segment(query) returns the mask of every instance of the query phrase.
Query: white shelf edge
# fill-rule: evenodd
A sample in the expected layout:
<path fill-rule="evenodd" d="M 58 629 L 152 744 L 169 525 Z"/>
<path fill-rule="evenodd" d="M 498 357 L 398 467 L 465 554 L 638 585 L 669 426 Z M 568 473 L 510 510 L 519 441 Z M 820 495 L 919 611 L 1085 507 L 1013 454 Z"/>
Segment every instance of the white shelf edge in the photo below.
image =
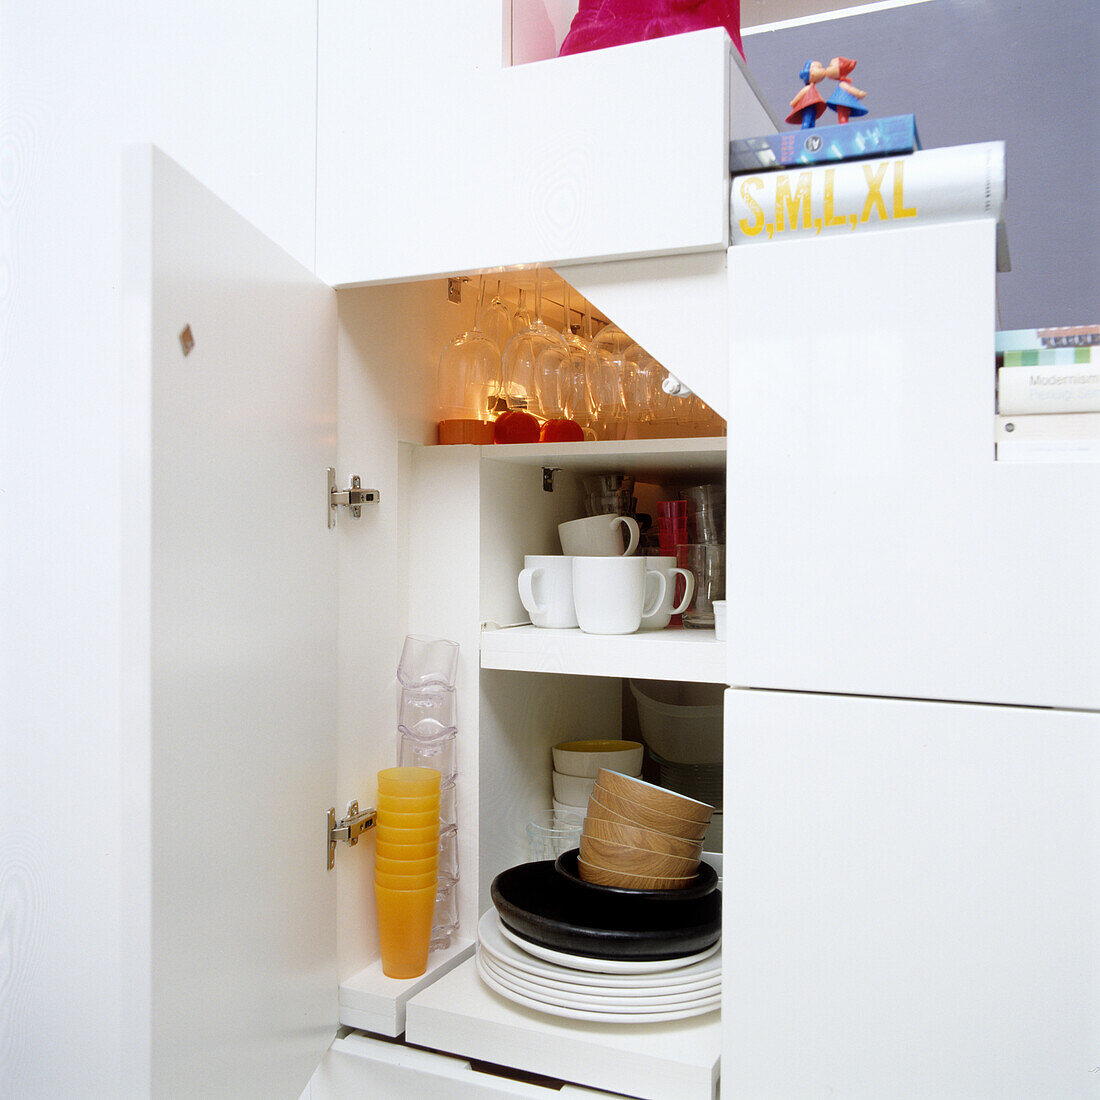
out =
<path fill-rule="evenodd" d="M 480 447 L 482 459 L 540 467 L 546 465 L 577 472 L 687 474 L 695 471 L 720 472 L 725 468 L 726 437 L 691 437 L 687 438 L 654 439 L 548 444 L 498 444 Z"/>
<path fill-rule="evenodd" d="M 481 665 L 482 669 L 717 683 L 726 683 L 726 645 L 717 641 L 714 631 L 676 628 L 618 636 L 584 634 L 581 630 L 547 629 L 527 625 L 483 630 L 481 634 Z"/>
<path fill-rule="evenodd" d="M 408 1041 L 417 1045 L 504 1065 L 522 1066 L 526 1070 L 576 1082 L 581 1085 L 656 1100 L 677 1100 L 685 1096 L 713 1096 L 721 1051 L 721 1019 L 719 1011 L 684 1020 L 661 1023 L 616 1024 L 575 1021 L 545 1014 L 512 1002 L 483 986 L 471 959 L 413 1000 L 409 1007 Z"/>
<path fill-rule="evenodd" d="M 394 1038 L 405 1031 L 405 1008 L 408 1000 L 473 955 L 475 943 L 461 939 L 449 947 L 429 954 L 427 971 L 418 978 L 404 980 L 389 978 L 383 974 L 380 959 L 339 985 L 339 1021 L 342 1025 Z"/>

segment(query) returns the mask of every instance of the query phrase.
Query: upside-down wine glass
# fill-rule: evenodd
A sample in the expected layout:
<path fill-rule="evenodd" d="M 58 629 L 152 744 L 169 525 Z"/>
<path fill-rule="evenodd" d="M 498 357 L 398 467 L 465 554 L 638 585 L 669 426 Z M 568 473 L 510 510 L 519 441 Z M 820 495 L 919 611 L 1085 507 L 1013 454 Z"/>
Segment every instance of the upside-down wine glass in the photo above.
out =
<path fill-rule="evenodd" d="M 511 338 L 503 354 L 502 367 L 504 390 L 510 409 L 525 409 L 537 416 L 551 419 L 563 417 L 559 388 L 549 380 L 560 377 L 562 363 L 569 357 L 568 348 L 562 335 L 541 320 L 541 269 L 535 268 L 535 319 Z M 540 392 L 539 377 L 546 378 Z"/>
<path fill-rule="evenodd" d="M 489 398 L 495 388 L 499 387 L 501 375 L 501 357 L 496 345 L 479 328 L 480 311 L 484 292 L 484 278 L 479 281 L 479 290 L 472 327 L 450 341 L 442 350 L 438 370 L 438 393 L 439 413 L 441 421 L 489 421 Z"/>

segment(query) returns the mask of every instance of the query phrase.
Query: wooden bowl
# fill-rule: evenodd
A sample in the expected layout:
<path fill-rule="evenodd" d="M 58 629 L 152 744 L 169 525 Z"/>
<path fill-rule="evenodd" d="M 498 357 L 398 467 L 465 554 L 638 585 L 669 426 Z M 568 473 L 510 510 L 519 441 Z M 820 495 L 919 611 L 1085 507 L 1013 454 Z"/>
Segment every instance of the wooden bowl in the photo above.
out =
<path fill-rule="evenodd" d="M 608 811 L 629 824 L 638 825 L 689 840 L 703 840 L 707 830 L 707 824 L 670 816 L 640 804 L 623 799 L 602 789 L 597 785 L 589 802 L 588 812 L 590 816 L 603 817 L 606 821 Z"/>
<path fill-rule="evenodd" d="M 609 870 L 589 864 L 578 857 L 578 868 L 580 876 L 584 881 L 599 885 L 641 890 L 671 890 L 687 888 L 695 881 L 695 876 L 671 878 L 655 876 L 642 876 Z"/>
<path fill-rule="evenodd" d="M 596 785 L 619 797 L 642 804 L 652 809 L 671 816 L 707 824 L 714 812 L 714 807 L 629 775 L 603 768 L 598 772 Z"/>
<path fill-rule="evenodd" d="M 640 742 L 623 740 L 580 740 L 560 743 L 552 747 L 553 769 L 564 775 L 594 778 L 600 770 L 609 768 L 628 774 L 640 774 L 643 760 L 644 748 Z"/>
<path fill-rule="evenodd" d="M 621 823 L 597 817 L 587 816 L 584 823 L 583 834 L 592 838 L 661 853 L 698 860 L 702 851 L 703 841 L 686 839 L 636 825 Z"/>
<path fill-rule="evenodd" d="M 592 865 L 611 870 L 642 876 L 682 878 L 693 876 L 697 871 L 699 860 L 640 849 L 583 835 L 579 842 L 580 857 Z"/>

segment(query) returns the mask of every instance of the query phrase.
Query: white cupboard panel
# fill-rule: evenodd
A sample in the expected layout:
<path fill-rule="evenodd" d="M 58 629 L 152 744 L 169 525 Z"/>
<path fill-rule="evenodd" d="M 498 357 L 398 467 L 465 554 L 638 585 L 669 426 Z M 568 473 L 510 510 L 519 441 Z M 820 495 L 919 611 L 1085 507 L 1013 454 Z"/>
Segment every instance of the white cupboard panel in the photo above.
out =
<path fill-rule="evenodd" d="M 174 1096 L 298 1095 L 334 1034 L 337 1011 L 335 876 L 326 870 L 325 815 L 335 793 L 336 540 L 327 527 L 327 469 L 335 455 L 335 295 L 158 151 L 143 146 L 129 155 L 127 209 L 132 229 L 126 249 L 128 488 L 123 518 L 125 663 L 123 676 L 128 803 L 125 913 L 134 1056 L 152 1094 Z"/>
<path fill-rule="evenodd" d="M 728 239 L 729 74 L 743 82 L 724 29 L 716 29 L 509 68 L 503 67 L 484 48 L 464 54 L 461 36 L 447 43 L 436 26 L 437 8 L 414 28 L 395 16 L 381 22 L 373 6 L 334 0 L 321 6 L 318 153 L 318 273 L 333 286 L 459 271 L 724 248 Z M 368 46 L 369 65 L 350 43 Z"/>
<path fill-rule="evenodd" d="M 1100 800 L 1100 715 L 1065 711 L 733 690 L 726 694 L 724 930 L 725 957 L 723 1085 L 735 1097 L 822 1096 L 914 1098 L 1081 1097 L 1094 1094 L 1100 1057 Z"/>
<path fill-rule="evenodd" d="M 988 220 L 789 242 L 746 245 L 729 249 L 731 389 L 728 428 L 730 683 L 748 686 L 1090 708 L 1100 706 L 1100 465 L 996 463 L 994 449 L 995 371 L 994 223 Z"/>

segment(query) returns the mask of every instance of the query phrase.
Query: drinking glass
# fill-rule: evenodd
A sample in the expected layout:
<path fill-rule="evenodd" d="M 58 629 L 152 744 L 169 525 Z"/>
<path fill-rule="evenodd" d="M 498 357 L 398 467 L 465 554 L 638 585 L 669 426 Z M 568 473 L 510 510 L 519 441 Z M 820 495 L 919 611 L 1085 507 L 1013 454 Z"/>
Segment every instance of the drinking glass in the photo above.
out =
<path fill-rule="evenodd" d="M 569 350 L 562 336 L 542 320 L 541 269 L 535 268 L 535 320 L 514 334 L 505 349 L 502 360 L 503 390 L 510 408 L 521 408 L 545 418 L 559 418 L 564 416 L 561 395 L 561 377 L 564 363 L 569 359 Z"/>
<path fill-rule="evenodd" d="M 449 947 L 453 936 L 458 929 L 457 890 L 455 881 L 445 881 L 441 879 L 437 885 L 434 905 L 432 929 L 430 939 L 430 949 L 435 950 Z"/>
<path fill-rule="evenodd" d="M 574 813 L 552 809 L 538 812 L 528 821 L 526 829 L 528 841 L 528 848 L 531 861 L 554 860 L 564 852 L 578 847 L 583 824 L 583 813 L 579 811 Z"/>
<path fill-rule="evenodd" d="M 695 595 L 687 610 L 683 612 L 682 621 L 685 627 L 713 629 L 715 624 L 713 601 L 725 599 L 725 555 L 723 545 L 697 543 L 677 546 L 677 566 L 691 571 L 695 578 Z"/>
<path fill-rule="evenodd" d="M 660 364 L 643 348 L 636 343 L 629 346 L 623 353 L 623 393 L 627 419 L 632 423 L 645 424 L 655 420 L 656 398 L 664 371 Z"/>
<path fill-rule="evenodd" d="M 490 400 L 501 383 L 501 354 L 495 343 L 479 327 L 484 280 L 479 282 L 479 290 L 472 328 L 451 340 L 442 350 L 438 367 L 437 388 L 440 420 L 471 420 L 488 421 Z"/>
<path fill-rule="evenodd" d="M 585 333 L 590 327 L 590 319 L 586 329 L 576 332 L 571 324 L 570 289 L 567 282 L 564 287 L 564 318 L 562 334 L 568 349 L 568 359 L 561 364 L 561 397 L 565 415 L 581 426 L 586 432 L 586 437 L 591 431 L 591 411 L 586 383 L 586 364 L 590 341 Z M 586 302 L 586 316 L 589 309 Z"/>
<path fill-rule="evenodd" d="M 497 279 L 495 296 L 485 305 L 481 320 L 482 331 L 496 346 L 501 355 L 514 332 L 512 315 L 501 295 L 501 280 Z"/>
<path fill-rule="evenodd" d="M 379 794 L 400 800 L 407 798 L 419 800 L 426 798 L 437 798 L 441 785 L 441 780 L 432 770 L 417 766 L 400 766 L 380 770 L 377 777 Z"/>
<path fill-rule="evenodd" d="M 413 689 L 405 688 L 401 690 L 398 708 L 398 726 L 416 732 L 421 722 L 428 721 L 435 723 L 433 728 L 440 729 L 457 726 L 456 715 L 456 693 L 454 688 L 434 687 L 427 689 Z"/>
<path fill-rule="evenodd" d="M 606 325 L 591 343 L 586 360 L 586 381 L 589 405 L 592 411 L 592 426 L 599 440 L 615 440 L 624 438 L 626 433 L 626 410 L 623 394 L 623 380 L 625 367 L 624 354 L 633 343 L 630 337 L 615 325 Z"/>
<path fill-rule="evenodd" d="M 459 647 L 457 642 L 419 635 L 406 635 L 397 673 L 398 679 L 403 686 L 412 688 L 443 687 L 454 687 Z"/>
<path fill-rule="evenodd" d="M 415 731 L 399 726 L 398 762 L 401 766 L 433 770 L 439 774 L 443 782 L 451 782 L 456 776 L 456 729 L 452 727 L 443 727 L 432 719 L 423 719 Z"/>
<path fill-rule="evenodd" d="M 382 970 L 387 977 L 402 979 L 418 977 L 426 971 L 438 887 L 435 883 L 414 889 L 394 889 L 376 882 L 375 889 Z"/>

